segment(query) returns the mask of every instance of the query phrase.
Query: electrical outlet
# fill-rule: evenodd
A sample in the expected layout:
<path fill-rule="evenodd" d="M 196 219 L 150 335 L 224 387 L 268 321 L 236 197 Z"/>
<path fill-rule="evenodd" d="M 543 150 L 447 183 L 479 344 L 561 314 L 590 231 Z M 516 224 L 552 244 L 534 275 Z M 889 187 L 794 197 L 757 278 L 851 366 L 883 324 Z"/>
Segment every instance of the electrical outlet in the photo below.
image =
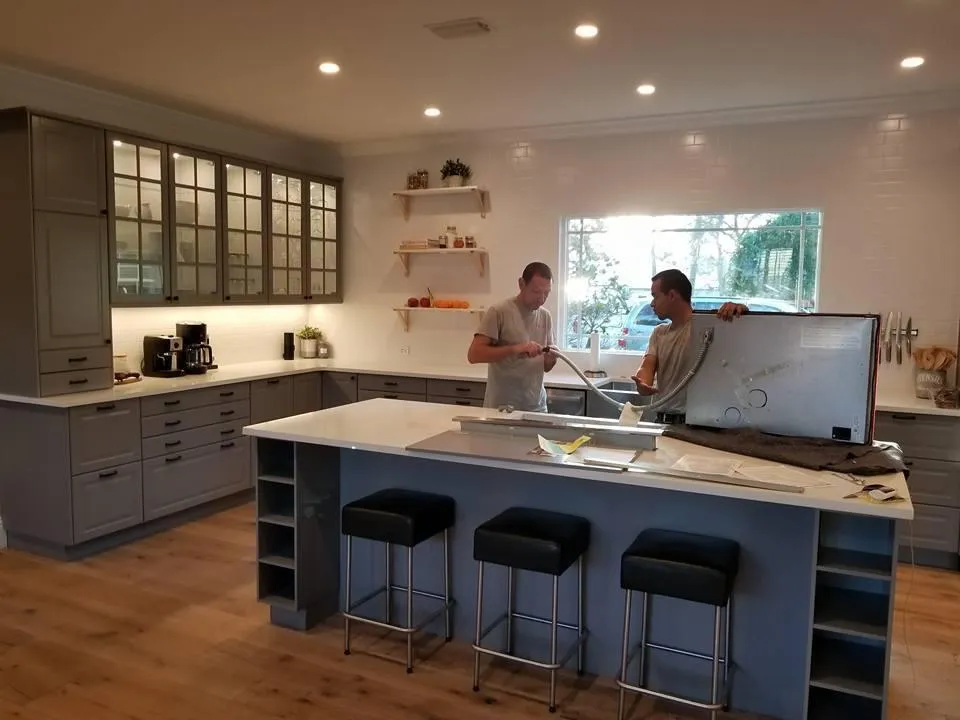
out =
<path fill-rule="evenodd" d="M 405 356 L 409 356 L 410 352 L 410 347 L 406 345 L 400 347 L 400 354 Z"/>

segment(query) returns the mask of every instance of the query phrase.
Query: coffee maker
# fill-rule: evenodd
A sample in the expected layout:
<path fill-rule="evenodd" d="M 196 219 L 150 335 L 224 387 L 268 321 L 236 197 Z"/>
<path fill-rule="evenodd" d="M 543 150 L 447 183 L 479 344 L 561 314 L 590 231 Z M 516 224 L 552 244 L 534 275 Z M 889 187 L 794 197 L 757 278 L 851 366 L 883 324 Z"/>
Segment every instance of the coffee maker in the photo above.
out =
<path fill-rule="evenodd" d="M 182 363 L 183 343 L 181 337 L 169 335 L 148 336 L 143 337 L 143 356 L 141 369 L 144 376 L 164 378 L 177 377 L 184 374 Z"/>
<path fill-rule="evenodd" d="M 176 323 L 176 334 L 184 340 L 181 355 L 181 365 L 186 374 L 202 374 L 217 367 L 214 363 L 213 351 L 209 343 L 206 324 L 197 322 Z"/>

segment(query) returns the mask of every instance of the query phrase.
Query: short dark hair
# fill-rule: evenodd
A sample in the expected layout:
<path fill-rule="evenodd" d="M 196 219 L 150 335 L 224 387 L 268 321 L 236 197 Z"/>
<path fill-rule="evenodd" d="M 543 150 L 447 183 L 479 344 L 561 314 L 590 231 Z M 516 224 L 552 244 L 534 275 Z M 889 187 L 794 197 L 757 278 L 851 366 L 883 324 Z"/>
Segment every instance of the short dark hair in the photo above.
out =
<path fill-rule="evenodd" d="M 523 283 L 528 283 L 536 276 L 553 281 L 552 272 L 549 266 L 542 262 L 532 262 L 525 267 L 522 274 Z"/>
<path fill-rule="evenodd" d="M 678 269 L 667 269 L 654 275 L 651 281 L 659 281 L 661 289 L 664 293 L 675 291 L 685 302 L 690 303 L 692 294 L 692 284 L 686 275 Z"/>

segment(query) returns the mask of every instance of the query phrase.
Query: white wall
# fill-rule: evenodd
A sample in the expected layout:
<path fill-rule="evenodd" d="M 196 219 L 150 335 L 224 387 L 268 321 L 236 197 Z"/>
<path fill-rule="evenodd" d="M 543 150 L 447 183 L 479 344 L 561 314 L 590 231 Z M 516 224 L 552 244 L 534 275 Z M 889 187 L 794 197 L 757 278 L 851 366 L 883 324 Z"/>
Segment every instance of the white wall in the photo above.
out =
<path fill-rule="evenodd" d="M 869 312 L 903 311 L 920 330 L 919 342 L 956 346 L 960 291 L 960 242 L 960 109 L 916 114 L 699 128 L 679 125 L 676 130 L 577 138 L 540 140 L 522 135 L 374 155 L 346 157 L 346 305 L 312 310 L 312 317 L 329 332 L 339 357 L 380 354 L 390 363 L 462 363 L 474 327 L 469 316 L 418 316 L 407 334 L 390 308 L 430 287 L 438 295 L 460 295 L 481 306 L 513 293 L 522 266 L 535 259 L 559 268 L 559 223 L 561 216 L 767 209 L 810 207 L 824 210 L 819 307 L 822 311 Z M 404 186 L 406 173 L 422 166 L 431 170 L 431 184 L 439 183 L 439 166 L 451 154 L 473 165 L 475 181 L 490 189 L 492 211 L 484 221 L 470 212 L 466 199 L 422 200 L 406 223 L 391 192 Z M 434 235 L 449 221 L 477 236 L 479 244 L 490 250 L 491 272 L 482 280 L 466 260 L 438 257 L 419 259 L 407 279 L 392 251 L 402 239 Z M 882 367 L 881 388 L 906 390 L 912 383 L 910 365 Z M 617 362 L 605 354 L 604 366 L 613 373 L 630 372 L 639 362 L 637 355 Z M 559 293 L 548 304 L 557 317 Z"/>

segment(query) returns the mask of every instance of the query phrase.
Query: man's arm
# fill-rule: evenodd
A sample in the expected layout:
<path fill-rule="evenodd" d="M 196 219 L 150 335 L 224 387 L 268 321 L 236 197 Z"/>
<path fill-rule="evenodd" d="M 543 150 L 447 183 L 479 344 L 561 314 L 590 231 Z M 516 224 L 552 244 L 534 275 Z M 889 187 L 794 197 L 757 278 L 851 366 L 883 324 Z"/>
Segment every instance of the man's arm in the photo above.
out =
<path fill-rule="evenodd" d="M 535 343 L 528 343 L 520 345 L 494 346 L 492 338 L 478 333 L 474 337 L 467 354 L 468 362 L 472 364 L 495 363 L 517 355 L 527 355 L 531 357 L 542 353 L 542 347 Z"/>
<path fill-rule="evenodd" d="M 558 358 L 554 353 L 546 351 L 545 350 L 543 358 L 545 372 L 550 372 L 556 365 Z M 547 345 L 551 347 L 556 347 L 556 340 L 553 327 L 552 316 L 548 314 L 548 327 L 546 339 Z"/>
<path fill-rule="evenodd" d="M 658 337 L 659 325 L 651 334 L 645 354 L 640 367 L 632 378 L 636 385 L 638 393 L 645 395 L 650 395 L 655 394 L 657 390 L 654 384 L 658 363 L 657 357 Z"/>

